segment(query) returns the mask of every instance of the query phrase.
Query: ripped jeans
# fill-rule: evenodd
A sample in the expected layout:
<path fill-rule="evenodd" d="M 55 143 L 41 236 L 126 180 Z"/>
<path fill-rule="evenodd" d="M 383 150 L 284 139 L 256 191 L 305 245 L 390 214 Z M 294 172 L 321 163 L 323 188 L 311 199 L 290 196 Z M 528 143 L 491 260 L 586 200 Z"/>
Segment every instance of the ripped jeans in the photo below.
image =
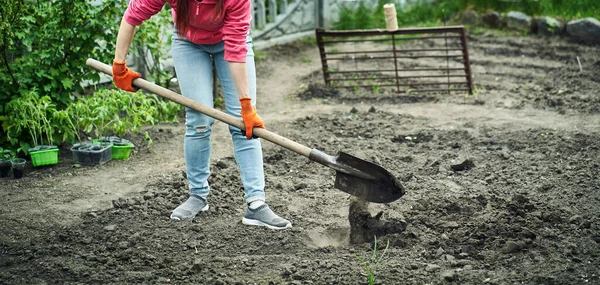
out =
<path fill-rule="evenodd" d="M 221 84 L 227 113 L 241 120 L 241 107 L 236 88 L 229 70 L 228 62 L 224 60 L 224 43 L 198 45 L 174 34 L 172 42 L 172 55 L 182 95 L 186 97 L 200 102 L 213 108 L 213 85 L 211 55 L 214 59 L 217 74 Z M 184 152 L 187 176 L 189 182 L 190 194 L 199 195 L 206 200 L 210 190 L 208 180 L 210 173 L 211 142 L 210 137 L 213 125 L 215 120 L 196 111 L 186 108 L 186 131 L 184 139 Z M 247 139 L 240 129 L 229 126 L 234 148 L 234 155 L 239 168 L 244 189 L 244 198 L 247 203 L 257 200 L 265 200 L 265 184 L 261 143 L 259 139 Z M 251 37 L 248 37 L 247 42 L 248 49 L 247 58 L 247 65 L 250 94 L 254 106 L 256 102 L 256 77 Z"/>

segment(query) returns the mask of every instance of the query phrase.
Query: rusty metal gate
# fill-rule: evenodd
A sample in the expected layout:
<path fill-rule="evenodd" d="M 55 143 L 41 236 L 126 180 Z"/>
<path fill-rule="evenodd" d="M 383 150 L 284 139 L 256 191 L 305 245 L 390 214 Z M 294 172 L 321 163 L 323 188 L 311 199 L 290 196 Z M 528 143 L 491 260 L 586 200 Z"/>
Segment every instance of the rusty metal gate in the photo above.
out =
<path fill-rule="evenodd" d="M 325 83 L 334 87 L 349 88 L 369 88 L 378 89 L 384 87 L 394 87 L 398 93 L 423 92 L 437 92 L 466 91 L 473 94 L 473 85 L 468 52 L 467 42 L 464 26 L 452 26 L 450 27 L 401 29 L 395 31 L 379 30 L 362 30 L 336 31 L 317 29 L 316 36 L 321 58 Z"/>

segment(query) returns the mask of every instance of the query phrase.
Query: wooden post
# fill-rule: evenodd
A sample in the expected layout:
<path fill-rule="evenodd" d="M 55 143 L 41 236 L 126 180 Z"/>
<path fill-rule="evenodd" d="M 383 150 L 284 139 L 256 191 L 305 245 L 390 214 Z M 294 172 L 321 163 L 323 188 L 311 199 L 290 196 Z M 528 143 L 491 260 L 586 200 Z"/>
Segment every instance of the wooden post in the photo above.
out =
<path fill-rule="evenodd" d="M 384 4 L 384 11 L 386 22 L 386 29 L 389 31 L 394 31 L 398 30 L 397 17 L 396 11 L 394 3 Z"/>

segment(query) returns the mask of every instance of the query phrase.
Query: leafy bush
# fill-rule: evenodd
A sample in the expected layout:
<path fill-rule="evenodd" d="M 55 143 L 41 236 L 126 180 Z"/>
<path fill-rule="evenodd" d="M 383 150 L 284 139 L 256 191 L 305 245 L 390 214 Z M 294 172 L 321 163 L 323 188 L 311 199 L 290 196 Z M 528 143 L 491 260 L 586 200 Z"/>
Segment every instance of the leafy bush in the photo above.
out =
<path fill-rule="evenodd" d="M 136 133 L 140 131 L 140 128 L 146 125 L 153 125 L 157 122 L 177 122 L 181 107 L 175 103 L 166 101 L 153 95 L 146 95 L 141 92 L 132 93 L 116 89 L 102 89 L 89 96 L 82 97 L 73 104 L 67 110 L 75 120 L 75 124 L 77 129 L 84 134 L 98 138 L 111 135 L 123 136 L 127 132 Z"/>
<path fill-rule="evenodd" d="M 1 46 L 3 60 L 0 71 L 0 82 L 3 87 L 0 91 L 0 103 L 4 104 L 10 98 L 24 94 L 35 88 L 42 94 L 48 94 L 59 107 L 67 106 L 73 99 L 72 91 L 83 91 L 79 83 L 86 79 L 99 79 L 98 75 L 89 71 L 85 64 L 85 59 L 91 56 L 107 61 L 111 60 L 116 36 L 117 23 L 128 2 L 124 0 L 105 0 L 102 6 L 94 6 L 86 1 L 69 0 L 59 1 L 12 1 L 2 0 L 1 27 L 3 40 Z M 100 41 L 105 46 L 99 46 Z"/>
<path fill-rule="evenodd" d="M 77 133 L 60 127 L 69 119 L 65 109 L 75 101 L 75 95 L 86 93 L 81 83 L 90 80 L 96 83 L 100 78 L 99 74 L 86 66 L 85 62 L 87 58 L 92 57 L 103 62 L 112 62 L 114 55 L 116 37 L 121 17 L 127 6 L 129 0 L 104 0 L 98 5 L 98 1 L 65 0 L 59 1 L 29 0 L 21 1 L 0 0 L 0 146 L 11 146 L 36 144 L 27 127 L 16 133 L 17 127 L 11 127 L 9 138 L 7 128 L 11 126 L 10 117 L 15 115 L 13 110 L 7 104 L 16 98 L 29 96 L 34 89 L 36 94 L 54 108 L 56 118 L 45 118 L 49 121 L 57 121 L 55 126 L 64 131 L 53 137 L 56 143 L 73 141 Z M 152 64 L 144 67 L 154 75 L 152 78 L 166 85 L 171 76 L 160 67 L 165 57 L 165 46 L 170 42 L 170 32 L 165 28 L 171 19 L 168 6 L 143 26 L 134 39 L 132 51 L 140 56 L 152 58 Z"/>
<path fill-rule="evenodd" d="M 333 28 L 337 30 L 371 29 L 380 28 L 385 28 L 385 21 L 383 9 L 383 5 L 389 1 L 378 0 L 377 8 L 370 8 L 364 0 L 361 0 L 356 7 L 353 7 L 352 3 L 348 3 L 340 7 L 339 17 L 338 21 L 333 24 Z"/>

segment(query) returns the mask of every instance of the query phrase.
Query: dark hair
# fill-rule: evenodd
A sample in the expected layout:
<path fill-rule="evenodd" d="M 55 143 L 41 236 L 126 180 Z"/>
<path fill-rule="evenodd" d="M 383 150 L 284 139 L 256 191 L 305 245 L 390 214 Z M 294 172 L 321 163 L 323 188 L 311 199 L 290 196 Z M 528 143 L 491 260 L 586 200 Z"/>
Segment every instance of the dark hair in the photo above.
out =
<path fill-rule="evenodd" d="M 190 0 L 178 0 L 176 10 L 176 25 L 179 36 L 184 36 L 190 27 L 190 23 L 192 18 L 192 13 L 190 10 Z M 217 19 L 223 17 L 224 9 L 224 0 L 217 0 L 215 9 L 213 17 Z"/>

